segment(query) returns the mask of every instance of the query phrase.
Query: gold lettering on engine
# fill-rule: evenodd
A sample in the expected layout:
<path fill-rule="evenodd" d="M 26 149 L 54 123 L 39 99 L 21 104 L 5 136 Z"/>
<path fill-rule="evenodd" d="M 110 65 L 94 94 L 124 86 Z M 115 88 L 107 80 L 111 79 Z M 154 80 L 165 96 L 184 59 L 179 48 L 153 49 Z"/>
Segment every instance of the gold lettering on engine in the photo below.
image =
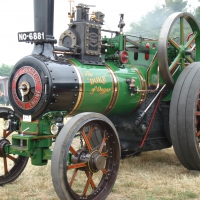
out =
<path fill-rule="evenodd" d="M 90 71 L 86 71 L 84 72 L 85 76 L 93 76 L 93 75 Z"/>
<path fill-rule="evenodd" d="M 101 86 L 99 86 L 99 84 L 104 85 L 107 83 L 106 75 L 101 76 L 93 77 L 93 74 L 88 70 L 83 72 L 85 73 L 84 74 L 87 78 L 88 83 L 89 81 L 90 86 L 93 86 L 90 91 L 90 93 L 91 95 L 95 93 L 95 92 L 100 94 L 101 95 L 105 94 L 111 91 L 113 89 L 109 88 L 105 88 Z"/>
<path fill-rule="evenodd" d="M 105 84 L 106 83 L 106 79 L 105 76 L 101 76 L 101 77 L 90 78 L 89 81 L 90 79 L 90 85 L 99 84 Z"/>
<path fill-rule="evenodd" d="M 90 94 L 94 94 L 92 93 L 97 92 L 101 94 L 101 95 L 107 93 L 111 91 L 111 88 L 103 88 L 100 86 L 95 86 L 95 87 L 91 89 Z"/>

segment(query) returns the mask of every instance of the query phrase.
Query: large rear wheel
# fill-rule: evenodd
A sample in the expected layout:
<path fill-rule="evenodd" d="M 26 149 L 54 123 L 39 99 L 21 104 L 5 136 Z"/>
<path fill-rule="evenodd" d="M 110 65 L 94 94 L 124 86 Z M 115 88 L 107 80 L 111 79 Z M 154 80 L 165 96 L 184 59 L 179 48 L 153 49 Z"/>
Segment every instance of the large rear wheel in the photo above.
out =
<path fill-rule="evenodd" d="M 103 115 L 96 113 L 84 113 L 77 115 L 67 122 L 57 137 L 52 156 L 52 179 L 55 190 L 60 199 L 65 200 L 63 199 L 69 200 L 74 199 L 101 200 L 105 199 L 110 192 L 115 182 L 119 168 L 120 158 L 120 145 L 117 133 L 113 125 L 109 119 Z"/>
<path fill-rule="evenodd" d="M 170 133 L 173 146 L 176 154 L 182 165 L 191 170 L 200 170 L 200 110 L 200 63 L 196 62 L 189 65 L 181 74 L 178 79 L 176 83 L 173 91 L 172 98 L 170 106 Z"/>
<path fill-rule="evenodd" d="M 171 15 L 167 18 L 162 27 L 159 35 L 158 44 L 158 62 L 160 69 L 160 73 L 162 77 L 168 88 L 173 89 L 175 81 L 172 75 L 178 67 L 180 72 L 186 67 L 186 66 L 195 61 L 200 61 L 200 30 L 199 25 L 197 21 L 191 14 L 182 12 L 178 12 Z M 192 34 L 187 41 L 187 30 L 192 31 Z M 190 48 L 192 44 L 195 45 L 195 48 Z"/>

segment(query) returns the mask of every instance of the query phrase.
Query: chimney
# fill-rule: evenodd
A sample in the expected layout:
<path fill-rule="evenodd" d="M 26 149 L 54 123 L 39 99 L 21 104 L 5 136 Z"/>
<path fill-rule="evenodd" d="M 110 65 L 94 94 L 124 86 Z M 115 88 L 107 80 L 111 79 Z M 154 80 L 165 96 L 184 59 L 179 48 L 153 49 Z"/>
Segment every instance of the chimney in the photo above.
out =
<path fill-rule="evenodd" d="M 34 30 L 37 31 L 44 31 L 46 34 L 46 39 L 54 38 L 53 35 L 53 31 L 54 13 L 54 0 L 34 0 Z"/>
<path fill-rule="evenodd" d="M 53 45 L 58 42 L 54 39 L 53 32 L 54 12 L 54 0 L 34 0 L 34 31 L 45 32 L 46 36 L 46 38 L 44 41 L 35 43 L 34 48 L 32 54 L 41 55 L 42 55 L 49 58 L 53 60 L 55 59 L 53 54 L 52 52 L 54 47 L 53 46 Z"/>

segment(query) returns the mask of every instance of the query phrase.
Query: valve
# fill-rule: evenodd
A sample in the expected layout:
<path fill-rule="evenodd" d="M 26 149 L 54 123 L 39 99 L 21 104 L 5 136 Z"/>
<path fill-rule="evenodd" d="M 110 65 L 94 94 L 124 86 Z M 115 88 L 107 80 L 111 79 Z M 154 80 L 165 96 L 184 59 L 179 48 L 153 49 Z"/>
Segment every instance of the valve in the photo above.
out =
<path fill-rule="evenodd" d="M 120 28 L 120 34 L 123 34 L 123 27 L 125 26 L 125 22 L 123 21 L 124 19 L 124 14 L 120 14 L 120 19 L 118 27 Z"/>
<path fill-rule="evenodd" d="M 131 96 L 133 96 L 135 92 L 136 94 L 137 90 L 137 89 L 135 85 L 135 79 L 133 78 L 129 79 L 126 79 L 126 82 L 129 86 L 129 88 L 131 92 Z"/>

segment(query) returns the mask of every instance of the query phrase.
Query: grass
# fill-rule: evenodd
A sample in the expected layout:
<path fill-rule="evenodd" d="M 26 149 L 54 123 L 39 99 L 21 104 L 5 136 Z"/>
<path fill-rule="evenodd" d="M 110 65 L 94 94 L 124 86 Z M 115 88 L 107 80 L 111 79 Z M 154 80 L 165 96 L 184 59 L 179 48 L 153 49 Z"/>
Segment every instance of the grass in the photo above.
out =
<path fill-rule="evenodd" d="M 140 156 L 121 160 L 120 168 L 116 182 L 107 199 L 108 200 L 180 200 L 200 200 L 200 194 L 199 188 L 200 182 L 200 172 L 188 170 L 181 165 L 174 153 L 173 148 L 172 148 L 159 151 L 143 152 Z M 29 163 L 19 178 L 15 181 L 0 188 L 0 200 L 59 200 L 54 190 L 51 177 L 51 161 L 45 166 L 38 167 L 31 164 L 29 159 Z M 0 157 L 0 171 L 2 171 L 3 163 L 3 159 Z M 82 191 L 83 187 L 79 189 Z"/>
<path fill-rule="evenodd" d="M 138 157 L 122 160 L 117 180 L 107 200 L 180 200 L 200 199 L 200 193 L 199 189 L 200 181 L 200 173 L 193 173 L 182 166 L 177 159 L 172 148 L 159 151 L 145 152 Z M 57 200 L 58 198 L 53 187 L 51 177 L 51 162 L 49 162 L 47 166 L 37 167 L 31 165 L 30 160 L 27 166 L 21 176 L 15 181 L 0 188 L 0 199 L 5 200 L 16 200 L 20 199 L 33 200 Z"/>

